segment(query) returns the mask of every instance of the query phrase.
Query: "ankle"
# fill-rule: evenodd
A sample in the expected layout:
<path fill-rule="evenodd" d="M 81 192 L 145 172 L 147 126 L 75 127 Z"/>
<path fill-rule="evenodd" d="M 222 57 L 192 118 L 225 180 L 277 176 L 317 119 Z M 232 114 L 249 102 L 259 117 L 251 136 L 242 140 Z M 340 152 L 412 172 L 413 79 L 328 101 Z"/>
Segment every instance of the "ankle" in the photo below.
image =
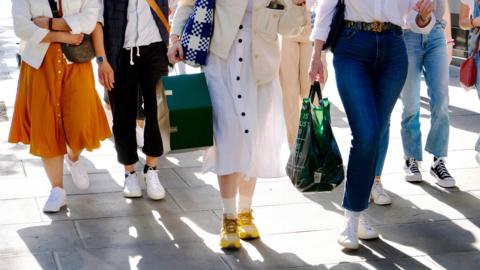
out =
<path fill-rule="evenodd" d="M 156 166 L 154 166 L 144 165 L 144 167 L 143 171 L 145 174 L 150 170 L 157 170 Z"/>

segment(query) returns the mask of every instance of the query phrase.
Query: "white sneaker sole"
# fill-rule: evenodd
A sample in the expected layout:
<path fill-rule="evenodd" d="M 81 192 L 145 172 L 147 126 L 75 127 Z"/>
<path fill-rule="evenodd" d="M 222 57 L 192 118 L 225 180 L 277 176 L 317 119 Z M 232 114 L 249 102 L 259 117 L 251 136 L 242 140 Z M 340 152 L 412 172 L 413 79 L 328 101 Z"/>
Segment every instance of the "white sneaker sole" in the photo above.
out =
<path fill-rule="evenodd" d="M 421 174 L 419 175 L 405 175 L 405 181 L 412 183 L 418 183 L 423 182 L 423 178 Z"/>
<path fill-rule="evenodd" d="M 385 206 L 386 205 L 390 205 L 392 204 L 392 200 L 388 201 L 382 201 L 384 202 L 378 201 L 376 201 L 372 196 L 371 201 L 372 202 L 377 205 Z"/>
<path fill-rule="evenodd" d="M 66 203 L 65 203 L 57 209 L 48 209 L 44 208 L 41 210 L 45 213 L 57 213 L 64 209 L 65 207 L 66 209 Z"/>
<path fill-rule="evenodd" d="M 129 193 L 123 192 L 123 196 L 126 198 L 139 198 L 143 196 L 141 191 L 139 192 L 133 192 Z"/>
<path fill-rule="evenodd" d="M 165 198 L 165 193 L 160 195 L 152 195 L 147 192 L 148 197 L 152 200 L 161 200 Z"/>
<path fill-rule="evenodd" d="M 456 187 L 456 181 L 454 180 L 443 180 L 438 177 L 432 170 L 430 170 L 430 174 L 438 181 L 435 183 L 441 187 L 446 188 L 451 188 Z"/>
<path fill-rule="evenodd" d="M 345 249 L 354 250 L 355 250 L 359 249 L 359 245 L 358 241 L 357 243 L 350 243 L 344 242 L 340 239 L 337 239 L 338 244 L 345 248 Z"/>
<path fill-rule="evenodd" d="M 379 234 L 378 233 L 374 235 L 360 235 L 359 233 L 358 238 L 358 239 L 363 240 L 372 240 L 377 239 L 379 238 Z"/>

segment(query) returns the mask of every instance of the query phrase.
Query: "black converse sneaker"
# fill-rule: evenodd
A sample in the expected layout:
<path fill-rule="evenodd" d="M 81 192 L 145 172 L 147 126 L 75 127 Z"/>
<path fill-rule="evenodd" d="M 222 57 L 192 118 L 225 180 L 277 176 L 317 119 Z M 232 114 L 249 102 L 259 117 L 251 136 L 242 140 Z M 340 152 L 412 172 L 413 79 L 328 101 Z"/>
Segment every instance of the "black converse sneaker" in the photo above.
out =
<path fill-rule="evenodd" d="M 404 167 L 405 177 L 406 181 L 414 183 L 417 183 L 422 181 L 422 177 L 421 173 L 419 169 L 418 162 L 415 158 L 410 158 L 405 161 Z"/>
<path fill-rule="evenodd" d="M 442 187 L 447 188 L 455 187 L 456 183 L 454 178 L 450 175 L 445 165 L 445 162 L 443 158 L 434 158 L 434 162 L 431 167 L 430 170 L 431 175 L 435 177 L 437 180 L 437 184 Z"/>

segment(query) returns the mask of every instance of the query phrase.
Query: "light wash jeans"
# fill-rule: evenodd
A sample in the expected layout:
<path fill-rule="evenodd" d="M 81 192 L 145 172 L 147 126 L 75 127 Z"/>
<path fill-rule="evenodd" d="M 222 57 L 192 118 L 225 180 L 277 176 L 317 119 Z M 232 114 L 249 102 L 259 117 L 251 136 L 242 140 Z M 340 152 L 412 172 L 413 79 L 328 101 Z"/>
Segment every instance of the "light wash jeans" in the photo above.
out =
<path fill-rule="evenodd" d="M 419 161 L 423 160 L 422 153 L 422 143 L 419 117 L 420 115 L 420 88 L 421 74 L 423 72 L 428 89 L 429 102 L 431 114 L 431 124 L 426 143 L 425 150 L 436 157 L 446 157 L 448 152 L 449 132 L 449 116 L 448 112 L 449 98 L 448 86 L 449 84 L 449 68 L 447 47 L 442 24 L 437 23 L 428 35 L 417 34 L 411 31 L 405 31 L 404 38 L 406 44 L 409 57 L 409 68 L 406 82 L 401 94 L 403 105 L 402 124 L 401 133 L 405 158 L 414 158 Z"/>

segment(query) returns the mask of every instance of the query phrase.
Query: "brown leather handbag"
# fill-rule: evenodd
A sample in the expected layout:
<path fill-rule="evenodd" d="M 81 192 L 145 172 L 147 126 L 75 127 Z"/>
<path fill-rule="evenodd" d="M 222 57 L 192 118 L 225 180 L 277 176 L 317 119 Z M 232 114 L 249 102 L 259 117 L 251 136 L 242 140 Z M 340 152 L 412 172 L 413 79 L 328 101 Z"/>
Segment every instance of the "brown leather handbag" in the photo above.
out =
<path fill-rule="evenodd" d="M 61 45 L 63 53 L 68 60 L 75 63 L 82 63 L 91 61 L 95 56 L 95 52 L 93 46 L 93 42 L 90 35 L 85 34 L 82 43 L 78 45 L 75 45 L 63 43 Z M 61 6 L 61 0 L 59 0 L 60 6 L 60 10 L 57 6 L 56 2 L 53 0 L 49 0 L 49 2 L 54 18 L 58 18 L 62 17 Z"/>
<path fill-rule="evenodd" d="M 474 50 L 470 57 L 469 57 L 461 64 L 459 77 L 460 85 L 467 91 L 472 89 L 475 88 L 477 79 L 477 69 L 475 61 L 475 58 L 479 50 L 480 34 L 476 41 Z"/>

